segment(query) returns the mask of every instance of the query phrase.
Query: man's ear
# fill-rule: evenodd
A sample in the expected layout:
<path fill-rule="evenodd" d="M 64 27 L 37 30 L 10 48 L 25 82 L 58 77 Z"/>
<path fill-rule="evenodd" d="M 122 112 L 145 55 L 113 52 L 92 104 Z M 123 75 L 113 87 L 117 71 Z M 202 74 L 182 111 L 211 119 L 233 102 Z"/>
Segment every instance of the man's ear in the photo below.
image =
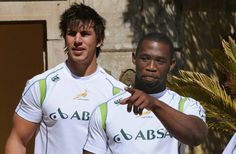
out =
<path fill-rule="evenodd" d="M 169 72 L 171 72 L 174 68 L 176 64 L 176 58 L 172 58 L 170 66 L 170 68 Z"/>
<path fill-rule="evenodd" d="M 99 41 L 99 43 L 98 41 L 96 46 L 97 48 L 102 46 L 103 42 L 104 41 Z"/>
<path fill-rule="evenodd" d="M 135 66 L 136 64 L 136 53 L 134 52 L 132 52 L 132 62 Z"/>

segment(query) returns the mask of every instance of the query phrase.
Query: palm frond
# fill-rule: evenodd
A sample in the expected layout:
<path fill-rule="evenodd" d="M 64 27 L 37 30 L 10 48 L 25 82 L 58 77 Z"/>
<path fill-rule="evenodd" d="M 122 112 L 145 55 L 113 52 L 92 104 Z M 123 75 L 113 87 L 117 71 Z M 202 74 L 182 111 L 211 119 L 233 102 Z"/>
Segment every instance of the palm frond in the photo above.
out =
<path fill-rule="evenodd" d="M 207 52 L 210 56 L 213 62 L 218 66 L 221 71 L 226 73 L 227 74 L 228 74 L 234 78 L 236 78 L 236 45 L 234 41 L 230 36 L 229 38 L 229 42 L 222 40 L 222 45 L 224 49 L 224 51 L 216 50 L 218 49 L 208 50 Z"/>
<path fill-rule="evenodd" d="M 230 95 L 233 96 L 231 97 L 235 99 L 236 97 L 236 79 L 231 79 L 233 78 L 229 79 L 224 83 L 225 87 L 229 87 L 229 89 Z"/>
<path fill-rule="evenodd" d="M 221 109 L 220 111 L 219 107 L 212 105 L 207 102 L 206 103 L 202 102 L 201 103 L 206 111 L 207 117 L 207 122 L 209 127 L 214 128 L 214 129 L 222 132 L 226 132 L 230 134 L 233 134 L 235 132 L 236 128 L 236 122 L 231 113 Z"/>
<path fill-rule="evenodd" d="M 219 51 L 221 50 L 213 49 L 209 51 L 206 52 L 210 55 L 210 57 L 214 63 L 218 66 L 221 71 L 236 77 L 236 63 L 231 59 L 228 58 L 230 57 L 226 55 L 225 52 Z"/>
<path fill-rule="evenodd" d="M 223 39 L 222 43 L 225 53 L 229 58 L 230 59 L 236 64 L 236 45 L 234 41 L 230 36 L 229 38 L 229 42 L 228 42 L 224 40 Z"/>
<path fill-rule="evenodd" d="M 232 99 L 231 98 L 226 92 L 219 84 L 218 80 L 215 78 L 211 78 L 202 73 L 186 71 L 180 71 L 180 77 L 172 76 L 174 77 L 169 78 L 167 84 L 170 88 L 179 93 L 185 96 L 190 96 L 195 99 L 201 102 L 206 110 L 207 116 L 211 119 L 215 119 L 214 121 L 210 120 L 210 122 L 208 119 L 208 124 L 210 127 L 214 127 L 215 129 L 222 128 L 221 132 L 222 131 L 231 131 L 231 133 L 236 131 L 236 106 Z M 224 125 L 221 124 L 224 123 Z M 221 127 L 224 126 L 224 128 Z"/>
<path fill-rule="evenodd" d="M 192 88 L 199 89 L 203 91 L 213 98 L 210 99 L 225 101 L 225 107 L 231 108 L 233 107 L 236 112 L 236 108 L 233 103 L 231 98 L 226 92 L 219 84 L 218 80 L 215 78 L 211 78 L 206 75 L 202 73 L 186 71 L 181 70 L 180 73 L 179 71 L 180 76 L 179 78 L 175 76 L 172 78 L 177 80 L 173 81 L 177 83 L 179 82 L 180 84 L 181 82 L 187 84 L 186 86 L 189 86 L 191 83 Z M 203 97 L 202 99 L 204 99 Z"/>

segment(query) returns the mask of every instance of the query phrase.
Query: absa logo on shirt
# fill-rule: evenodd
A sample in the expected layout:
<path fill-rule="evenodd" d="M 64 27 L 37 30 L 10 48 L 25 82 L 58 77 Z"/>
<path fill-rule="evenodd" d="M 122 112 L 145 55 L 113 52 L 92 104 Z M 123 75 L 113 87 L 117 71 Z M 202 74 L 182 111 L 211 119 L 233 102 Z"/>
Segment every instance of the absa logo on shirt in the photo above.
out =
<path fill-rule="evenodd" d="M 118 134 L 113 137 L 113 141 L 117 143 L 120 143 L 125 140 L 127 141 L 130 140 L 149 140 L 160 139 L 167 138 L 167 137 L 171 138 L 174 137 L 170 134 L 169 133 L 166 129 L 162 128 L 157 130 L 150 129 L 143 131 L 145 130 L 140 130 L 135 134 L 131 134 L 126 132 L 122 129 L 121 129 L 119 134 Z"/>

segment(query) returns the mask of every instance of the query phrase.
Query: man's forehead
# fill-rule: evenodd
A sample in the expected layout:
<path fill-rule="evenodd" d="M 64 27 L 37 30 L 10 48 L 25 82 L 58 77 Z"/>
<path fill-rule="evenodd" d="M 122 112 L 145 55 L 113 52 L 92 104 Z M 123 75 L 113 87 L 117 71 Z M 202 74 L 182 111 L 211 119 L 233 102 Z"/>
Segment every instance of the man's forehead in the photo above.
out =
<path fill-rule="evenodd" d="M 137 54 L 140 55 L 145 55 L 149 54 L 158 55 L 161 53 L 163 53 L 170 54 L 170 50 L 169 45 L 164 42 L 158 41 L 148 40 L 144 40 L 141 44 L 140 46 Z"/>
<path fill-rule="evenodd" d="M 70 21 L 68 24 L 67 29 L 74 30 L 81 30 L 79 31 L 84 30 L 93 30 L 94 28 L 94 22 L 92 21 L 86 21 L 76 20 L 74 21 Z"/>
<path fill-rule="evenodd" d="M 145 48 L 152 49 L 156 49 L 165 48 L 169 49 L 169 45 L 166 43 L 162 41 L 149 40 L 145 40 L 141 43 L 140 47 L 141 49 Z"/>

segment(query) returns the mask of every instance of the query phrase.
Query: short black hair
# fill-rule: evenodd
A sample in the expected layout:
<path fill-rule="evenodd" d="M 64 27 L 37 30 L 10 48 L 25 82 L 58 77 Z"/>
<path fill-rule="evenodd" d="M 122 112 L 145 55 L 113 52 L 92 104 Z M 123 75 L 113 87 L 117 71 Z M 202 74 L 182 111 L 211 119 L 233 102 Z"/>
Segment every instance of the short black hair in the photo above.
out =
<path fill-rule="evenodd" d="M 149 33 L 145 35 L 139 40 L 136 50 L 136 55 L 139 52 L 141 44 L 142 44 L 144 40 L 149 40 L 153 41 L 167 44 L 169 46 L 170 54 L 170 58 L 172 59 L 174 55 L 174 49 L 173 44 L 169 37 L 168 38 L 165 34 L 156 32 L 151 32 L 153 33 Z"/>
<path fill-rule="evenodd" d="M 68 8 L 64 12 L 60 17 L 59 30 L 60 28 L 61 33 L 61 37 L 65 38 L 67 30 L 69 23 L 80 24 L 80 23 L 87 24 L 92 23 L 97 38 L 97 42 L 101 42 L 102 43 L 105 37 L 105 26 L 106 22 L 104 18 L 99 15 L 94 9 L 81 3 L 80 4 L 74 3 Z M 97 58 L 100 52 L 100 47 L 98 47 L 96 53 Z"/>

